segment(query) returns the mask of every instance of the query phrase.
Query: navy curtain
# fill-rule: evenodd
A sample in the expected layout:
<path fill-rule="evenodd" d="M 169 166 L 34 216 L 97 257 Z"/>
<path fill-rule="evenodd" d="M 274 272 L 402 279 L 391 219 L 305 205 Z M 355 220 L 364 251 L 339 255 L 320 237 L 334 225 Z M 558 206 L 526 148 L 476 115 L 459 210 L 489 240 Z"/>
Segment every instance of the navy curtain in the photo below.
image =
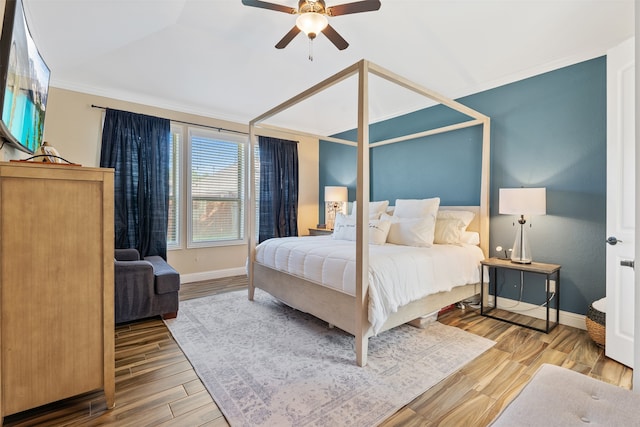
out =
<path fill-rule="evenodd" d="M 168 220 L 169 186 L 169 166 L 170 120 L 123 111 L 107 109 L 103 128 L 100 167 L 115 168 L 114 185 L 115 207 L 115 248 L 136 248 L 142 256 L 158 255 L 166 260 L 166 247 Z"/>
<path fill-rule="evenodd" d="M 297 236 L 298 184 L 298 165 L 297 142 L 268 137 L 259 136 L 260 174 L 259 215 L 259 242 L 275 237 Z"/>

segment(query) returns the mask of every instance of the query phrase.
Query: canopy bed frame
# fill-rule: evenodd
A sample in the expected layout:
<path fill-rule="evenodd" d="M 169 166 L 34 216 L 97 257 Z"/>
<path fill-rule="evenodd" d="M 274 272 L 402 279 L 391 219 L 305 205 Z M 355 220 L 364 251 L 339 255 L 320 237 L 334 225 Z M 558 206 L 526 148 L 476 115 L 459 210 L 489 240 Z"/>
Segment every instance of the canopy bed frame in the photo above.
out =
<path fill-rule="evenodd" d="M 357 155 L 356 199 L 358 207 L 356 214 L 356 260 L 355 295 L 350 295 L 265 266 L 256 262 L 255 219 L 256 188 L 251 184 L 249 191 L 250 205 L 248 219 L 249 228 L 248 299 L 253 300 L 256 286 L 295 308 L 307 312 L 355 336 L 356 362 L 360 367 L 366 365 L 368 338 L 374 334 L 367 318 L 368 308 L 369 237 L 367 230 L 369 214 L 369 150 L 373 147 L 456 130 L 474 126 L 482 126 L 481 190 L 479 206 L 468 208 L 476 211 L 476 221 L 469 228 L 479 232 L 481 248 L 486 257 L 488 252 L 489 218 L 490 118 L 454 100 L 447 98 L 395 74 L 366 60 L 362 60 L 253 119 L 249 124 L 250 149 L 248 158 L 253 159 L 258 129 L 272 129 L 305 135 L 311 134 L 269 126 L 265 121 L 316 94 L 356 74 L 358 80 L 357 103 L 358 107 L 357 130 L 357 142 L 331 137 L 312 135 L 322 140 L 356 146 Z M 451 125 L 373 143 L 369 143 L 369 77 L 370 73 L 466 115 L 471 119 Z M 382 330 L 389 329 L 479 293 L 478 283 L 454 288 L 450 291 L 433 294 L 402 307 L 387 320 Z M 250 176 L 254 176 L 256 166 L 250 161 Z"/>

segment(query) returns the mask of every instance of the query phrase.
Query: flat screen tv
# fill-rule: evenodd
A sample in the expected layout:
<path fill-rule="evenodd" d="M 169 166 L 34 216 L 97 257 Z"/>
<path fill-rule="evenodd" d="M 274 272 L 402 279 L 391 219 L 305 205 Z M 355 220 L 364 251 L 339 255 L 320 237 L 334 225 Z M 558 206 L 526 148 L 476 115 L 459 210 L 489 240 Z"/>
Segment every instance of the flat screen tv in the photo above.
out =
<path fill-rule="evenodd" d="M 1 109 L 0 132 L 0 138 L 26 153 L 33 153 L 42 145 L 45 114 L 50 76 L 50 71 L 39 52 L 30 34 L 21 0 L 7 0 L 0 42 L 0 105 Z"/>

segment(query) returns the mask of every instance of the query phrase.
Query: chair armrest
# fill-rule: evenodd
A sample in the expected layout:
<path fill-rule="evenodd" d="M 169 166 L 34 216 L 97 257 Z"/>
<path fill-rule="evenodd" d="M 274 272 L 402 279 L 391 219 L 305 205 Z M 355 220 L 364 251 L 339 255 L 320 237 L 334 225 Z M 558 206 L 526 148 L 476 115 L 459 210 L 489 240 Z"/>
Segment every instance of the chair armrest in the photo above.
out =
<path fill-rule="evenodd" d="M 140 292 L 144 289 L 146 289 L 152 293 L 154 292 L 154 272 L 152 264 L 144 260 L 136 261 L 117 261 L 116 259 L 114 266 L 114 282 L 117 289 L 129 289 L 129 291 L 135 288 Z"/>
<path fill-rule="evenodd" d="M 142 260 L 134 261 L 122 261 L 114 260 L 114 270 L 116 283 L 126 280 L 130 281 L 137 281 L 144 278 L 147 281 L 153 282 L 154 278 L 154 273 L 153 266 L 150 262 Z"/>
<path fill-rule="evenodd" d="M 180 274 L 172 267 L 160 256 L 149 256 L 144 258 L 144 260 L 150 262 L 153 267 L 155 279 L 155 292 L 158 294 L 162 294 L 174 292 L 178 292 L 180 288 Z"/>
<path fill-rule="evenodd" d="M 115 249 L 115 259 L 119 261 L 136 261 L 140 260 L 140 256 L 138 251 L 134 248 L 126 248 L 124 249 Z"/>
<path fill-rule="evenodd" d="M 116 261 L 114 263 L 115 307 L 116 323 L 148 317 L 152 315 L 152 301 L 154 294 L 154 277 L 153 266 L 147 261 Z"/>

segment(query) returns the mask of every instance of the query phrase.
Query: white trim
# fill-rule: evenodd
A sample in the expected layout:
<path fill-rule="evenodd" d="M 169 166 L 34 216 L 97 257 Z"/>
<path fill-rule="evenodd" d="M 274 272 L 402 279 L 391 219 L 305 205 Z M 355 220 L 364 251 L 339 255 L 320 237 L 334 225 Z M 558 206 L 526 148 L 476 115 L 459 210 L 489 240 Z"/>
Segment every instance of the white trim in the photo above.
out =
<path fill-rule="evenodd" d="M 539 319 L 546 319 L 546 308 L 541 306 L 527 303 L 507 298 L 498 297 L 498 308 L 509 307 L 504 309 L 511 312 L 518 313 L 520 312 L 515 309 L 521 310 L 523 314 Z M 560 311 L 560 316 L 559 323 L 563 325 L 574 327 L 579 329 L 586 330 L 585 315 L 578 314 L 561 310 Z M 555 311 L 550 314 L 550 320 L 555 322 Z M 518 307 L 513 307 L 516 303 Z"/>
<path fill-rule="evenodd" d="M 239 267 L 237 268 L 233 268 L 220 270 L 216 270 L 194 273 L 185 274 L 181 274 L 180 277 L 181 284 L 197 282 L 209 280 L 219 279 L 229 277 L 237 276 L 246 275 L 247 272 L 246 267 Z"/>
<path fill-rule="evenodd" d="M 245 275 L 247 272 L 246 267 L 239 267 L 230 269 L 216 270 L 180 275 L 181 284 L 218 279 L 229 277 Z M 585 315 L 578 314 L 561 310 L 560 313 L 560 324 L 577 328 L 577 329 L 586 330 Z M 530 310 L 524 313 L 534 318 L 546 319 L 546 308 L 527 303 L 521 302 L 519 304 L 523 310 Z M 519 301 L 501 297 L 498 297 L 499 306 L 511 307 Z"/>
<path fill-rule="evenodd" d="M 186 149 L 186 187 L 185 200 L 187 234 L 185 238 L 187 249 L 242 245 L 248 244 L 246 233 L 247 228 L 246 224 L 246 210 L 248 205 L 246 192 L 249 166 L 247 162 L 249 150 L 248 136 L 222 130 L 213 130 L 195 125 L 187 125 L 187 136 L 184 142 Z M 227 143 L 236 144 L 241 148 L 244 154 L 245 160 L 242 177 L 244 181 L 244 188 L 245 194 L 239 194 L 240 207 L 245 210 L 244 220 L 244 224 L 239 224 L 239 231 L 245 230 L 244 237 L 238 239 L 220 240 L 194 241 L 193 228 L 193 184 L 192 180 L 193 174 L 193 141 L 194 137 Z"/>
<path fill-rule="evenodd" d="M 246 132 L 247 126 L 247 118 L 240 116 L 204 108 L 200 108 L 182 103 L 176 103 L 165 98 L 144 95 L 124 90 L 77 83 L 51 78 L 50 87 L 96 96 L 127 102 L 150 106 L 176 112 L 211 118 L 217 120 L 231 122 L 240 126 L 239 131 Z"/>
<path fill-rule="evenodd" d="M 79 84 L 73 81 L 57 79 L 53 75 L 49 86 L 66 90 L 128 102 L 152 106 L 168 110 L 233 122 L 240 124 L 244 127 L 249 119 L 235 114 L 203 108 L 198 108 L 194 106 L 175 102 L 167 99 L 135 93 L 128 91 L 85 84 Z M 608 47 L 591 49 L 563 58 L 529 68 L 485 83 L 472 85 L 458 90 L 453 93 L 451 98 L 456 99 L 485 91 L 529 78 L 535 76 L 590 60 L 607 54 Z M 426 108 L 430 105 L 413 105 L 407 107 L 407 111 L 398 111 L 376 118 L 376 122 L 382 121 L 404 115 L 417 109 Z M 324 133 L 328 135 L 344 131 L 344 129 L 335 129 Z"/>
<path fill-rule="evenodd" d="M 186 166 L 184 153 L 185 129 L 185 125 L 170 121 L 170 128 L 172 143 L 175 143 L 174 138 L 177 136 L 179 140 L 173 145 L 177 151 L 173 156 L 176 162 L 174 169 L 178 175 L 173 177 L 175 181 L 175 187 L 176 219 L 175 217 L 177 241 L 175 244 L 167 244 L 167 250 L 181 250 L 184 246 L 184 239 L 186 234 L 183 229 L 184 218 L 186 218 L 186 203 L 183 203 L 183 199 L 186 189 L 185 177 Z"/>

